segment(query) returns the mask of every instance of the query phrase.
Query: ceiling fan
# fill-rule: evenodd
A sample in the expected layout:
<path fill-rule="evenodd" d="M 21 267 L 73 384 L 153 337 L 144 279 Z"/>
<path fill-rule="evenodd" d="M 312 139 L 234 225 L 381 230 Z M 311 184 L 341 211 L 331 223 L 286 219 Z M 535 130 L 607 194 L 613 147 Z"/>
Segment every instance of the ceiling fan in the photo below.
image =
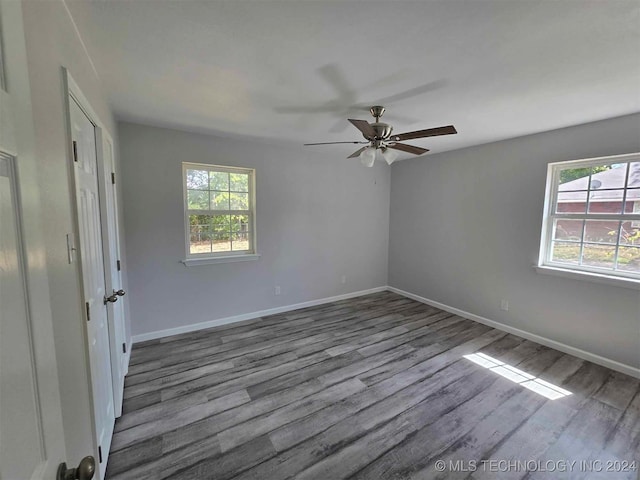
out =
<path fill-rule="evenodd" d="M 375 161 L 377 151 L 380 150 L 385 161 L 390 165 L 397 159 L 397 154 L 394 150 L 420 155 L 430 150 L 402 143 L 401 141 L 434 136 L 456 134 L 457 132 L 453 125 L 446 126 L 392 135 L 393 127 L 380 121 L 385 111 L 384 106 L 372 106 L 369 111 L 375 119 L 375 123 L 370 123 L 365 120 L 348 119 L 363 135 L 366 141 L 335 142 L 309 143 L 303 145 L 307 146 L 337 144 L 369 144 L 356 151 L 346 158 L 360 157 L 361 161 L 365 166 L 372 167 Z"/>

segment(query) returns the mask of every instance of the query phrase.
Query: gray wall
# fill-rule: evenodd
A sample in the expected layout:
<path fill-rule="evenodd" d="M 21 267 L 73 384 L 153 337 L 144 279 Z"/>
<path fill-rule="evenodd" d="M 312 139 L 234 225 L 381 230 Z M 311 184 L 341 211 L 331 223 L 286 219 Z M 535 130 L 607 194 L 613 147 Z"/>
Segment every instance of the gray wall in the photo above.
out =
<path fill-rule="evenodd" d="M 640 151 L 640 115 L 633 115 L 400 162 L 392 167 L 390 224 L 389 285 L 598 355 L 640 368 L 640 291 L 537 273 L 532 266 L 537 262 L 542 218 L 547 163 Z M 508 313 L 500 310 L 500 299 L 507 299 L 510 305 Z"/>
<path fill-rule="evenodd" d="M 133 335 L 141 334 L 387 285 L 387 268 L 390 172 L 385 164 L 369 169 L 362 167 L 356 159 L 346 160 L 327 147 L 283 147 L 125 123 L 119 126 L 124 192 L 126 241 L 129 263 L 130 299 Z M 185 257 L 182 177 L 181 162 L 195 162 L 256 168 L 258 260 L 254 261 L 186 267 L 179 262 Z M 274 285 L 281 285 L 282 295 L 274 296 Z M 339 283 L 342 275 L 348 276 L 346 284 Z"/>

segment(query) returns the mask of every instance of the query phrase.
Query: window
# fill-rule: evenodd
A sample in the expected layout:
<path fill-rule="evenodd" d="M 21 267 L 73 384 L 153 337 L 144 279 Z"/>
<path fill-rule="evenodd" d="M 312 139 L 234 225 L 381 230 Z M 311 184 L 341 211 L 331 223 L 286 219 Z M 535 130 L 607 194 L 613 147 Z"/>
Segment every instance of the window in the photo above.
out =
<path fill-rule="evenodd" d="M 187 163 L 183 163 L 183 174 L 185 213 L 187 261 L 191 259 L 234 257 L 255 254 L 255 171 L 251 169 Z"/>
<path fill-rule="evenodd" d="M 546 203 L 539 265 L 599 274 L 618 279 L 640 280 L 640 212 L 638 208 L 640 201 L 640 154 L 618 156 L 550 164 L 548 169 Z"/>

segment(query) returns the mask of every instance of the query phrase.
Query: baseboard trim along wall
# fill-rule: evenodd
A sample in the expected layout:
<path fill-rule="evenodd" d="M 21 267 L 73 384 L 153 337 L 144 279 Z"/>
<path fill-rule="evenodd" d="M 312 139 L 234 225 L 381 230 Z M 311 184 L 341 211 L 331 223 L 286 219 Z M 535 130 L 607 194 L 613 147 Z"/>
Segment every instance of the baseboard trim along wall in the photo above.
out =
<path fill-rule="evenodd" d="M 508 333 L 524 338 L 557 350 L 637 378 L 640 378 L 640 368 L 618 362 L 614 360 L 591 353 L 575 347 L 544 337 L 471 313 L 450 306 L 394 287 L 388 286 L 388 290 L 406 297 L 437 308 Z"/>
<path fill-rule="evenodd" d="M 252 319 L 299 309 L 347 299 L 380 292 L 388 290 L 386 286 L 381 286 L 373 288 L 309 301 L 300 303 L 277 307 L 219 319 L 157 331 L 140 334 L 132 336 L 132 343 L 136 343 L 199 330 Z"/>
<path fill-rule="evenodd" d="M 141 334 L 132 336 L 133 344 L 141 342 L 228 324 L 299 309 L 385 291 L 390 291 L 414 300 L 421 302 L 462 317 L 535 342 L 594 363 L 626 374 L 640 379 L 640 368 L 618 362 L 548 338 L 544 337 L 444 304 L 391 286 L 381 286 L 370 289 L 283 306 L 209 321 Z"/>

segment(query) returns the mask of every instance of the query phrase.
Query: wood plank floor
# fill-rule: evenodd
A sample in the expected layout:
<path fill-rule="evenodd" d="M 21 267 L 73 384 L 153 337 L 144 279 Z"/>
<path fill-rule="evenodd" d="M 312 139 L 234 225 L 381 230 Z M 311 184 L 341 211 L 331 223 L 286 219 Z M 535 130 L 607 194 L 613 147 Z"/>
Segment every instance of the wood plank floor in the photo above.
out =
<path fill-rule="evenodd" d="M 640 462 L 640 382 L 633 378 L 540 345 L 439 310 L 389 292 L 375 294 L 134 345 L 125 388 L 124 414 L 117 421 L 106 475 L 112 479 L 345 479 L 434 479 L 439 478 L 508 479 L 579 478 L 636 479 L 633 462 Z M 557 386 L 571 393 L 552 401 L 539 392 L 562 395 Z M 555 387 L 534 380 L 537 376 Z"/>

